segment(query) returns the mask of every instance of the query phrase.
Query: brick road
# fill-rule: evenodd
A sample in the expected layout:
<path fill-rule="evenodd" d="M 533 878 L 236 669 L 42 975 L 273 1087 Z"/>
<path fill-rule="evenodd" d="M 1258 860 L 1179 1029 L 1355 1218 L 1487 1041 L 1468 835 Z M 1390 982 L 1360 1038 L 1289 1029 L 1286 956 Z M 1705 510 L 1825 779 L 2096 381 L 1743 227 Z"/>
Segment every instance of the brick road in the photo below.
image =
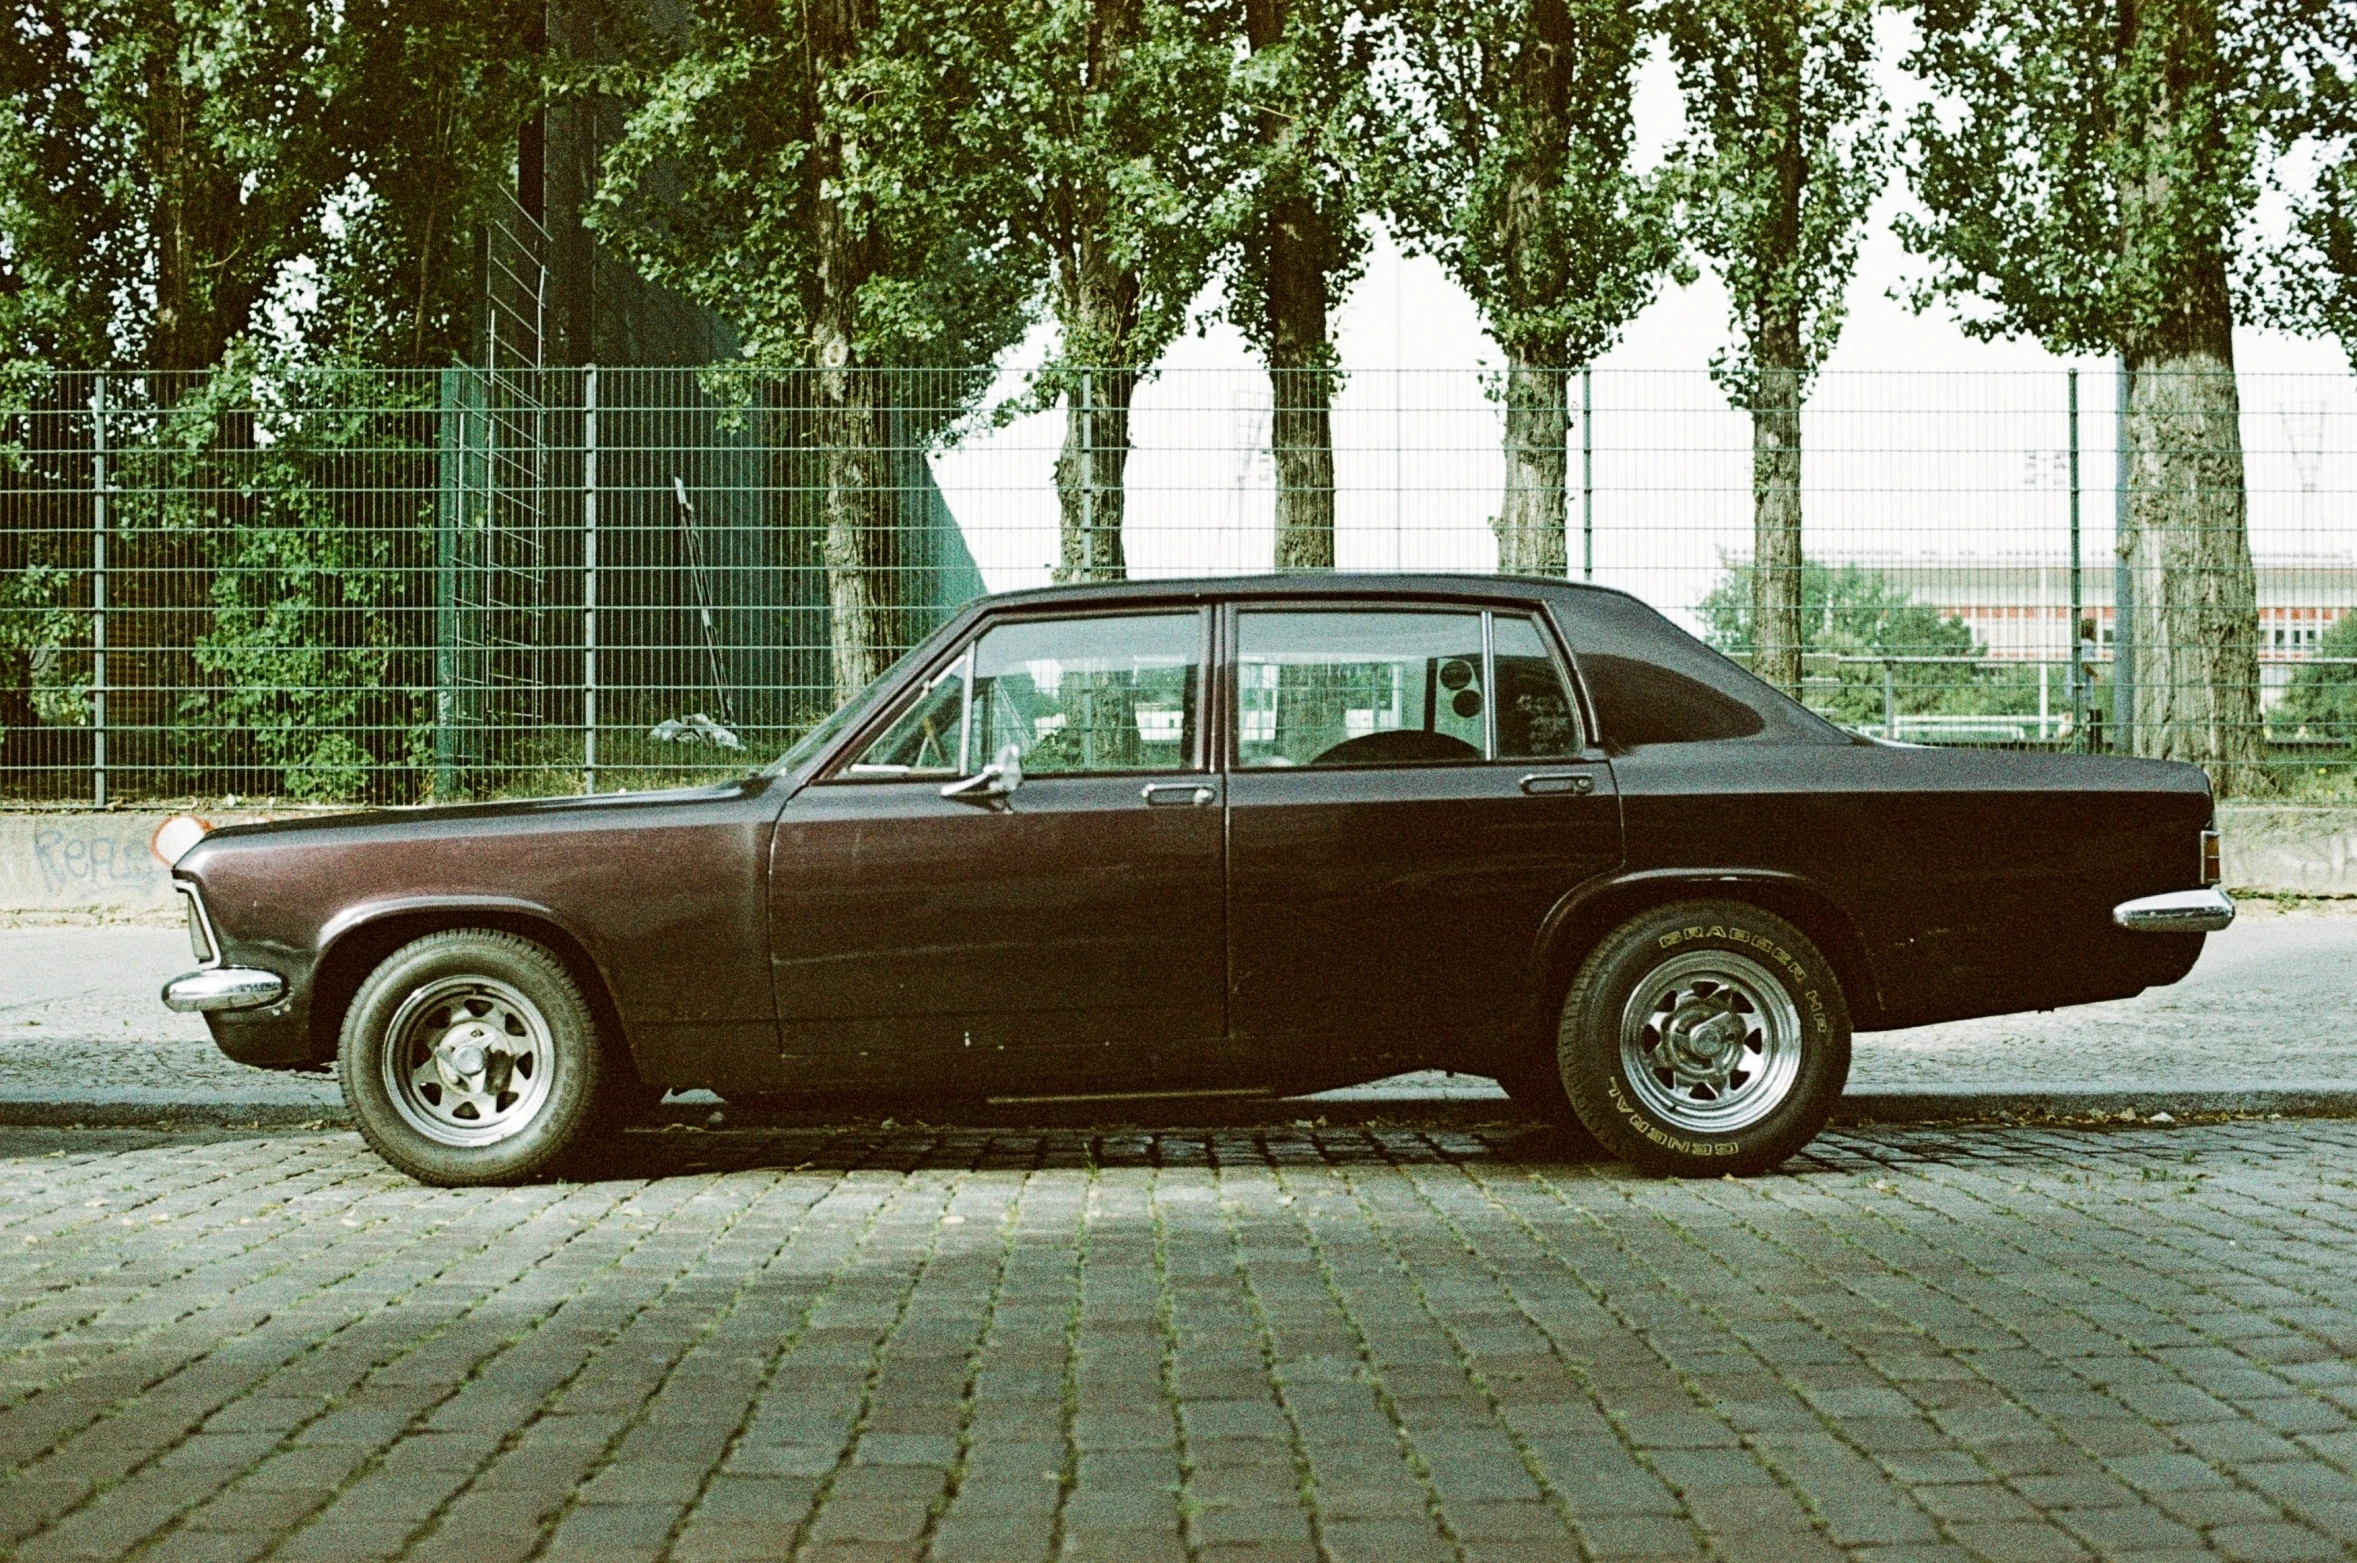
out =
<path fill-rule="evenodd" d="M 390 1175 L 350 1137 L 0 1130 L 0 1539 L 14 1559 L 515 1558 L 1330 1559 L 2336 1557 L 2357 1528 L 2357 1123 L 2284 1121 L 2108 1132 L 1977 1128 L 1846 1130 L 1776 1177 L 1678 1185 L 1569 1160 L 1537 1130 L 1458 1128 L 807 1130 L 636 1135 L 628 1179 L 490 1191 L 428 1191 Z"/>

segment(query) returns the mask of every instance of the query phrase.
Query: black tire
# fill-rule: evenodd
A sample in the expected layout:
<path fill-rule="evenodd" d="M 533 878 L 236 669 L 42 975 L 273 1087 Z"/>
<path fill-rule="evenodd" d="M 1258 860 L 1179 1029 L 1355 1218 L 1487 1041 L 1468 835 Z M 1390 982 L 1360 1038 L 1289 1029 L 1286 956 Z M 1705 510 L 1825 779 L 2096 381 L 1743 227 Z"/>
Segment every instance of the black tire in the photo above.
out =
<path fill-rule="evenodd" d="M 1831 967 L 1810 939 L 1783 918 L 1739 902 L 1712 899 L 1667 905 L 1633 917 L 1606 936 L 1584 961 L 1564 1001 L 1558 1046 L 1561 1075 L 1574 1110 L 1607 1150 L 1641 1169 L 1673 1176 L 1749 1175 L 1774 1168 L 1820 1132 L 1846 1085 L 1852 1036 L 1845 1000 Z"/>
<path fill-rule="evenodd" d="M 365 979 L 343 1018 L 337 1067 L 344 1098 L 363 1137 L 389 1164 L 421 1182 L 443 1187 L 521 1183 L 590 1160 L 645 1092 L 618 1046 L 600 1033 L 592 1007 L 563 963 L 544 946 L 512 933 L 464 928 L 427 935 L 395 951 Z"/>

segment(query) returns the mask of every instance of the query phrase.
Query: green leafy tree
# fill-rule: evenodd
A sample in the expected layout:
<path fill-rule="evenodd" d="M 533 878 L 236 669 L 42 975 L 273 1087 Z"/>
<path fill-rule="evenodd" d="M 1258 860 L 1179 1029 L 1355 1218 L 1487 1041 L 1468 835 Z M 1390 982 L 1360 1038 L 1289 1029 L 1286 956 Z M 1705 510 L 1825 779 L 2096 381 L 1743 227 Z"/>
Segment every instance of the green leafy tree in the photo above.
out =
<path fill-rule="evenodd" d="M 1220 13 L 1191 0 L 985 0 L 972 11 L 973 89 L 944 92 L 921 80 L 900 96 L 913 114 L 942 113 L 941 139 L 976 150 L 993 174 L 988 203 L 1015 243 L 1042 263 L 1059 345 L 1035 392 L 1066 406 L 1065 434 L 1055 467 L 1061 514 L 1058 580 L 1112 580 L 1125 576 L 1125 478 L 1134 390 L 1188 320 L 1232 217 L 1240 166 L 1227 111 L 1232 52 Z"/>
<path fill-rule="evenodd" d="M 610 76 L 632 105 L 593 203 L 592 226 L 631 255 L 646 276 L 714 309 L 739 327 L 757 360 L 807 367 L 819 472 L 821 555 L 828 582 L 833 683 L 841 700 L 878 675 L 907 635 L 898 604 L 901 528 L 892 455 L 896 441 L 893 374 L 913 367 L 982 365 L 1019 335 L 1036 272 L 974 196 L 995 186 L 983 146 L 908 134 L 914 84 L 926 81 L 940 102 L 967 101 L 980 90 L 973 73 L 989 64 L 963 12 L 930 10 L 906 0 L 690 0 L 683 33 L 664 59 Z M 929 422 L 936 430 L 982 390 L 984 375 L 938 377 Z"/>
<path fill-rule="evenodd" d="M 310 261 L 319 297 L 285 311 L 301 344 L 325 355 L 436 362 L 464 343 L 474 221 L 509 172 L 516 125 L 540 92 L 540 62 L 522 43 L 538 7 L 512 0 L 461 7 L 455 0 L 255 0 L 20 0 L 0 67 L 0 353 L 67 367 L 122 364 L 180 372 L 203 371 L 254 330 L 296 261 Z"/>
<path fill-rule="evenodd" d="M 1799 589 L 1800 652 L 1837 658 L 1938 657 L 1972 658 L 1984 654 L 1961 619 L 1942 616 L 1884 573 L 1852 562 L 1836 566 L 1805 560 L 1794 573 Z M 1968 663 L 1918 663 L 1894 665 L 1894 706 L 1901 714 L 1976 713 L 1988 709 L 1989 676 Z M 1731 564 L 1698 606 L 1708 644 L 1737 660 L 1753 660 L 1761 633 L 1755 564 Z M 1809 690 L 1810 704 L 1840 722 L 1863 725 L 1881 719 L 1884 669 L 1876 662 L 1830 661 Z"/>
<path fill-rule="evenodd" d="M 1367 79 L 1372 38 L 1358 9 L 1342 0 L 1245 0 L 1244 27 L 1248 55 L 1234 81 L 1235 106 L 1250 128 L 1248 195 L 1226 277 L 1231 317 L 1264 357 L 1272 386 L 1271 444 L 1276 480 L 1275 564 L 1280 569 L 1331 569 L 1334 564 L 1334 465 L 1330 414 L 1338 363 L 1331 335 L 1331 314 L 1363 269 L 1369 242 L 1363 218 L 1369 197 L 1359 154 L 1373 132 Z"/>
<path fill-rule="evenodd" d="M 1753 667 L 1760 676 L 1790 693 L 1799 690 L 1802 617 L 1802 410 L 1810 380 L 1838 340 L 1865 217 L 1884 176 L 1883 109 L 1874 81 L 1872 0 L 1666 0 L 1661 16 L 1686 105 L 1688 134 L 1673 152 L 1685 236 L 1711 263 L 1730 296 L 1734 342 L 1713 361 L 1713 377 L 1753 421 Z"/>
<path fill-rule="evenodd" d="M 2271 722 L 2279 733 L 2301 738 L 2345 743 L 2357 753 L 2357 665 L 2321 660 L 2300 664 Z M 2320 659 L 2357 659 L 2357 611 L 2343 613 L 2321 635 L 2314 654 Z"/>
<path fill-rule="evenodd" d="M 1385 130 L 1377 146 L 1384 216 L 1410 248 L 1435 257 L 1473 300 L 1504 356 L 1506 486 L 1494 525 L 1501 571 L 1548 575 L 1565 574 L 1568 371 L 1601 355 L 1650 300 L 1676 255 L 1668 189 L 1631 167 L 1633 75 L 1642 43 L 1642 8 L 1633 0 L 1397 0 L 1386 12 L 1385 62 L 1371 76 Z"/>
<path fill-rule="evenodd" d="M 2312 187 L 2293 199 L 2291 241 L 2278 249 L 2274 315 L 2284 325 L 2334 334 L 2357 370 L 2357 8 L 2311 0 L 2285 0 L 2298 8 L 2292 46 L 2298 89 L 2288 121 L 2289 140 L 2301 143 L 2317 173 Z"/>
<path fill-rule="evenodd" d="M 2046 0 L 1921 0 L 1920 41 L 1907 63 L 1938 95 L 1910 120 L 1911 174 L 1924 214 L 1900 223 L 1901 239 L 1931 265 L 1914 301 L 1954 300 L 1965 331 L 1979 337 L 2030 336 L 2057 353 L 2117 353 L 2127 369 L 2126 439 L 2130 482 L 2120 547 L 2133 579 L 2135 752 L 2205 763 L 2221 793 L 2263 788 L 2255 580 L 2250 551 L 2232 334 L 2249 279 L 2249 230 L 2259 162 L 2290 101 L 2289 46 L 2306 0 L 2158 0 L 2132 5 L 2055 5 Z"/>

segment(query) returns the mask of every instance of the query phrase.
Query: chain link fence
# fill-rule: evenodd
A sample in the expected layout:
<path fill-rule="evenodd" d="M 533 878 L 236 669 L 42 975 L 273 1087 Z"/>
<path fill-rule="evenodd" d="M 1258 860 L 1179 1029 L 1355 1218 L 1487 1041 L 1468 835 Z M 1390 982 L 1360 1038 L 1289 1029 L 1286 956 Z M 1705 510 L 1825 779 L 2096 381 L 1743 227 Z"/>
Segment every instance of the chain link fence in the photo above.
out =
<path fill-rule="evenodd" d="M 0 385 L 0 800 L 48 807 L 222 797 L 389 803 L 637 787 L 735 771 L 770 756 L 833 707 L 851 668 L 883 661 L 973 596 L 1084 572 L 1141 578 L 1264 571 L 1322 525 L 1340 570 L 1489 571 L 1506 473 L 1498 379 L 1481 371 L 1358 370 L 1275 396 L 1259 371 L 869 373 L 847 419 L 840 376 L 729 368 L 223 371 L 199 376 L 15 372 Z M 1802 696 L 1845 727 L 1906 741 L 2107 751 L 2139 746 L 2135 590 L 2232 599 L 2211 565 L 2169 571 L 2120 557 L 2118 522 L 2137 482 L 2121 464 L 2112 375 L 1825 374 L 1814 386 L 1803 426 Z M 2357 383 L 2345 377 L 2244 375 L 2237 384 L 2255 616 L 2228 614 L 2254 642 L 2262 791 L 2346 799 L 2357 771 Z M 1700 372 L 1567 372 L 1561 508 L 1568 573 L 1642 596 L 1741 660 L 1754 640 L 1752 430 Z M 1295 404 L 1330 401 L 1331 465 L 1271 449 L 1271 429 L 1315 429 Z M 839 605 L 846 570 L 866 580 L 870 661 L 846 661 Z M 2145 683 L 2185 675 L 2147 649 Z M 1296 474 L 1331 470 L 1331 489 L 1301 493 Z"/>

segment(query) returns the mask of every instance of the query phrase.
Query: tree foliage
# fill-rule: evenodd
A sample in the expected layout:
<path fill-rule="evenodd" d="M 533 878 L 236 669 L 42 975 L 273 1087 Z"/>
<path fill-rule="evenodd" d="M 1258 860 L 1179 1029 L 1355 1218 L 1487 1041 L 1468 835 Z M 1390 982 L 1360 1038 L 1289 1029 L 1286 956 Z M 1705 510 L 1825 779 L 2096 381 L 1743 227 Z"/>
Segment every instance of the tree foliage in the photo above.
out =
<path fill-rule="evenodd" d="M 1832 565 L 1810 560 L 1799 571 L 1804 650 L 1811 658 L 1976 657 L 1985 654 L 1962 619 L 1942 616 L 1885 573 L 1856 563 Z M 1981 714 L 1997 708 L 1989 701 L 1995 687 L 1990 673 L 1962 662 L 1894 664 L 1894 705 L 1901 714 Z M 1698 606 L 1708 644 L 1733 658 L 1748 662 L 1757 644 L 1757 616 L 1751 564 L 1731 563 Z M 1807 701 L 1837 721 L 1860 726 L 1881 719 L 1883 671 L 1877 662 L 1820 662 L 1813 668 Z"/>
<path fill-rule="evenodd" d="M 1651 301 L 1675 254 L 1668 185 L 1633 169 L 1633 74 L 1643 42 L 1643 13 L 1625 0 L 1401 0 L 1386 12 L 1392 66 L 1375 77 L 1377 103 L 1388 126 L 1379 144 L 1383 212 L 1410 248 L 1435 257 L 1473 300 L 1495 341 L 1518 361 L 1562 367 L 1590 362 L 1610 348 L 1626 325 Z"/>
<path fill-rule="evenodd" d="M 691 0 L 680 33 L 600 79 L 630 106 L 620 136 L 606 154 L 588 222 L 652 280 L 716 311 L 739 330 L 755 360 L 805 365 L 831 282 L 854 293 L 853 353 L 862 364 L 961 366 L 986 363 L 1019 333 L 1036 272 L 979 208 L 977 187 L 989 173 L 978 149 L 933 138 L 910 139 L 909 106 L 909 87 L 927 80 L 943 96 L 971 90 L 981 60 L 957 12 L 886 3 L 860 28 L 850 58 L 832 63 L 813 45 L 812 7 L 769 0 Z M 828 277 L 821 268 L 822 231 L 835 214 L 871 256 L 860 278 Z M 829 170 L 823 153 L 831 141 L 842 145 L 842 167 Z"/>
<path fill-rule="evenodd" d="M 2278 250 L 2271 300 L 2278 322 L 2296 329 L 2335 335 L 2357 371 L 2357 8 L 2346 4 L 2317 6 L 2310 0 L 2284 0 L 2307 11 L 2308 25 L 2294 29 L 2292 53 L 2297 87 L 2288 138 L 2316 169 L 2313 185 L 2293 198 L 2291 240 Z"/>
<path fill-rule="evenodd" d="M 1709 262 L 1729 294 L 1733 340 L 1713 361 L 1713 374 L 1738 407 L 1759 401 L 1761 370 L 1799 374 L 1802 390 L 1839 338 L 1866 217 L 1888 170 L 1881 97 L 1874 83 L 1873 6 L 1864 0 L 1668 0 L 1660 14 L 1686 106 L 1687 132 L 1672 151 L 1683 235 Z"/>
<path fill-rule="evenodd" d="M 2342 743 L 2357 753 L 2357 665 L 2328 659 L 2357 659 L 2357 611 L 2343 612 L 2319 638 L 2312 661 L 2298 665 L 2283 699 L 2272 714 L 2272 727 L 2283 736 Z"/>
<path fill-rule="evenodd" d="M 2296 103 L 2290 52 L 2323 0 L 2161 0 L 2132 7 L 2037 0 L 1922 0 L 1917 12 L 1922 39 L 1906 63 L 1935 92 L 1908 120 L 1910 173 L 1924 210 L 1897 220 L 1900 239 L 1930 266 L 1910 294 L 1918 308 L 1952 301 L 1966 333 L 1985 339 L 2026 335 L 2061 353 L 2155 354 L 2205 330 L 2194 313 L 2238 309 L 2226 289 L 2246 290 L 2254 280 L 2247 247 L 2263 154 Z M 2188 280 L 2214 269 L 2218 277 L 2189 293 Z"/>
<path fill-rule="evenodd" d="M 464 345 L 474 226 L 508 171 L 516 123 L 541 92 L 540 63 L 525 44 L 539 7 L 514 0 L 462 6 L 453 0 L 267 0 L 15 0 L 9 50 L 0 55 L 0 354 L 74 367 L 124 363 L 182 371 L 214 365 L 237 339 L 272 328 L 317 355 L 417 361 Z"/>
<path fill-rule="evenodd" d="M 1385 216 L 1410 249 L 1434 256 L 1468 294 L 1509 361 L 1504 379 L 1506 482 L 1494 528 L 1501 571 L 1556 575 L 1566 573 L 1567 371 L 1602 355 L 1652 296 L 1676 257 L 1667 184 L 1633 169 L 1633 75 L 1642 45 L 1644 20 L 1636 0 L 1399 0 L 1387 11 L 1386 64 L 1372 76 L 1388 128 L 1376 144 Z"/>

